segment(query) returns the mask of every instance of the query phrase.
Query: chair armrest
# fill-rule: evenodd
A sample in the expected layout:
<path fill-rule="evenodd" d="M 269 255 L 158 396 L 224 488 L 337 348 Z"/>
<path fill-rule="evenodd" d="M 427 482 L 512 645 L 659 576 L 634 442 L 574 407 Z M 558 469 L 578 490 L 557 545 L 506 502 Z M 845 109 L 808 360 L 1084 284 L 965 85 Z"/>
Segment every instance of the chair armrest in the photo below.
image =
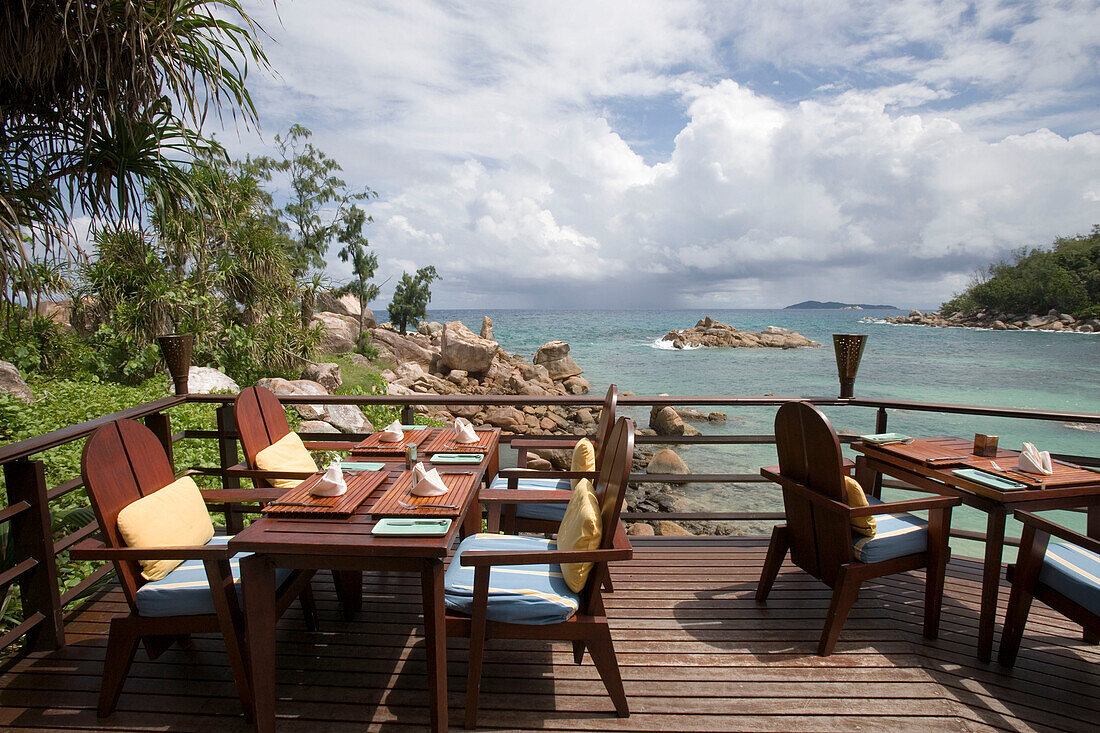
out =
<path fill-rule="evenodd" d="M 516 504 L 521 503 L 525 504 L 544 503 L 567 503 L 572 496 L 572 491 L 540 490 L 483 490 L 478 495 L 478 502 L 486 504 Z"/>
<path fill-rule="evenodd" d="M 239 478 L 289 478 L 304 479 L 314 475 L 315 472 L 269 471 L 250 468 L 246 464 L 240 463 L 226 469 L 226 475 Z"/>
<path fill-rule="evenodd" d="M 466 550 L 460 556 L 460 565 L 477 567 L 486 566 L 537 564 L 546 563 L 601 562 L 628 560 L 633 557 L 633 549 L 628 547 L 579 551 L 565 551 L 555 550 L 524 552 L 478 550 Z"/>
<path fill-rule="evenodd" d="M 858 517 L 942 508 L 948 508 L 960 505 L 962 501 L 956 497 L 944 497 L 939 496 L 890 502 L 862 507 L 850 507 L 851 516 Z"/>
<path fill-rule="evenodd" d="M 205 503 L 212 504 L 239 503 L 252 502 L 266 502 L 276 500 L 288 490 L 281 488 L 262 488 L 260 489 L 229 489 L 199 490 Z"/>
<path fill-rule="evenodd" d="M 1013 516 L 1019 521 L 1036 529 L 1095 553 L 1100 554 L 1100 540 L 1086 536 L 1075 531 L 1052 522 L 1031 512 L 1016 510 Z"/>
<path fill-rule="evenodd" d="M 540 471 L 528 469 L 516 468 L 507 468 L 498 471 L 498 477 L 509 479 L 512 478 L 550 478 L 559 479 L 588 478 L 593 480 L 598 478 L 599 473 L 596 471 Z"/>
<path fill-rule="evenodd" d="M 304 445 L 307 450 L 328 451 L 350 451 L 358 445 L 358 442 L 352 441 L 328 441 L 316 440 L 304 441 Z"/>
<path fill-rule="evenodd" d="M 958 498 L 940 496 L 886 503 L 865 507 L 853 508 L 845 503 L 836 501 L 820 494 L 778 473 L 774 466 L 760 469 L 762 475 L 817 505 L 833 512 L 845 514 L 850 517 L 870 516 L 905 511 L 953 507 L 961 503 Z"/>
<path fill-rule="evenodd" d="M 223 545 L 205 546 L 207 545 L 139 548 L 125 547 L 119 548 L 106 546 L 102 541 L 87 539 L 70 549 L 70 558 L 80 560 L 137 561 L 159 559 L 192 559 L 207 560 L 228 559 L 235 555 L 237 551 Z"/>
<path fill-rule="evenodd" d="M 527 438 L 513 439 L 509 444 L 514 448 L 572 448 L 579 439 L 575 437 L 571 439 L 553 440 L 549 439 Z"/>

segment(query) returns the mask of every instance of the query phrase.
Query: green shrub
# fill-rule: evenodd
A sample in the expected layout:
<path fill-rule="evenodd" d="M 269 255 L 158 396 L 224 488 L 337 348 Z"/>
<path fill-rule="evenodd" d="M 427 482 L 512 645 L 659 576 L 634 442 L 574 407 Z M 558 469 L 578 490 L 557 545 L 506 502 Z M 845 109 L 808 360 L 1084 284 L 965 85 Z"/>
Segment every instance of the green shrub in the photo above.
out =
<path fill-rule="evenodd" d="M 945 313 L 960 311 L 969 315 L 982 311 L 1016 314 L 1043 313 L 1053 309 L 1082 318 L 1094 317 L 1100 310 L 1100 224 L 1089 234 L 1055 240 L 1050 249 L 1021 249 L 1013 253 L 1011 261 L 1001 261 L 980 272 L 967 290 L 942 304 L 941 311 Z"/>

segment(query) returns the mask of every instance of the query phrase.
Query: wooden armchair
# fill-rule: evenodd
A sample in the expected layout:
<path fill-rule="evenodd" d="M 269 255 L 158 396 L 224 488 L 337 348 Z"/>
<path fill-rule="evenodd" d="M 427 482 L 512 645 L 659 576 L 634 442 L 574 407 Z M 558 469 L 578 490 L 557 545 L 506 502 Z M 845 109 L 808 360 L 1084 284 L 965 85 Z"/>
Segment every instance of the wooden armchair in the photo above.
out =
<path fill-rule="evenodd" d="M 83 481 L 102 533 L 102 541 L 86 540 L 72 549 L 73 559 L 112 561 L 131 613 L 111 620 L 98 712 L 101 717 L 113 712 L 140 641 L 144 644 L 150 660 L 158 657 L 174 642 L 194 633 L 220 632 L 224 640 L 237 691 L 247 718 L 252 718 L 252 697 L 243 645 L 243 620 L 239 599 L 239 568 L 233 552 L 226 547 L 228 537 L 216 536 L 205 545 L 147 548 L 127 547 L 118 526 L 118 515 L 128 505 L 171 484 L 176 478 L 161 443 L 148 428 L 131 420 L 118 420 L 98 430 L 85 444 L 82 457 Z M 281 574 L 277 609 L 280 613 L 301 593 L 308 626 L 313 624 L 312 600 L 308 590 L 312 572 L 294 571 Z M 185 561 L 160 581 L 144 580 L 140 560 L 177 559 Z M 218 505 L 226 501 L 219 491 L 202 492 L 205 501 Z M 247 500 L 242 490 L 232 492 Z"/>
<path fill-rule="evenodd" d="M 533 471 L 525 469 L 527 453 L 530 449 L 572 447 L 576 442 L 530 438 L 516 438 L 509 444 L 518 451 L 518 469 L 506 469 L 499 472 L 489 487 L 490 490 L 553 491 L 570 491 L 570 479 L 587 477 L 582 473 L 555 471 Z M 489 532 L 495 532 L 500 527 L 507 533 L 528 532 L 555 533 L 565 512 L 565 504 L 559 500 L 550 502 L 540 500 L 515 504 L 495 505 L 496 515 L 491 506 L 488 518 Z M 607 391 L 594 438 L 596 453 L 596 470 L 600 468 L 604 448 L 614 425 L 618 395 L 617 386 L 611 385 Z"/>
<path fill-rule="evenodd" d="M 1037 599 L 1083 627 L 1086 639 L 1096 644 L 1100 638 L 1100 541 L 1060 526 L 1029 512 L 1017 511 L 1013 514 L 1024 526 L 1017 563 L 1008 570 L 1012 585 L 998 657 L 1002 665 L 1013 667 L 1021 645 L 1022 637 L 1033 599 Z M 1050 543 L 1051 535 L 1065 541 Z"/>
<path fill-rule="evenodd" d="M 580 664 L 587 647 L 620 717 L 628 717 L 629 711 L 600 592 L 611 562 L 631 559 L 633 551 L 619 518 L 629 475 L 634 446 L 634 425 L 628 418 L 619 419 L 606 442 L 604 457 L 595 485 L 602 529 L 599 549 L 588 551 L 560 551 L 552 540 L 520 535 L 477 534 L 465 539 L 457 549 L 445 576 L 446 623 L 448 636 L 462 636 L 470 638 L 465 727 L 475 728 L 485 639 L 492 638 L 571 640 L 576 663 Z M 587 562 L 595 563 L 582 590 L 576 594 L 561 580 L 560 563 Z M 481 501 L 491 504 L 528 501 L 525 491 L 488 491 L 482 493 Z M 547 491 L 545 501 L 568 501 L 568 492 Z M 522 573 L 514 573 L 507 566 L 523 565 Z"/>
<path fill-rule="evenodd" d="M 230 474 L 245 478 L 250 478 L 256 487 L 273 487 L 269 479 L 286 478 L 303 480 L 311 476 L 311 472 L 301 472 L 261 470 L 257 464 L 257 455 L 264 449 L 291 433 L 284 408 L 276 395 L 265 387 L 253 386 L 240 391 L 234 403 L 234 421 L 245 459 L 244 464 L 233 467 Z M 362 571 L 333 571 L 333 580 L 345 617 L 350 620 L 362 605 Z M 306 444 L 307 448 L 323 447 L 331 450 L 350 449 L 355 443 L 325 443 L 320 446 Z M 270 501 L 285 493 L 286 488 L 272 488 L 263 500 Z"/>
<path fill-rule="evenodd" d="M 884 503 L 868 495 L 869 506 L 854 508 L 849 505 L 844 479 L 846 471 L 837 434 L 824 414 L 810 403 L 798 402 L 781 405 L 774 422 L 779 466 L 761 469 L 761 474 L 782 486 L 786 524 L 775 526 L 756 594 L 757 602 L 765 602 L 789 549 L 793 563 L 834 590 L 817 652 L 824 657 L 832 652 L 863 580 L 926 567 L 924 634 L 929 639 L 937 638 L 946 565 L 949 557 L 948 538 L 951 508 L 960 503 L 957 498 L 939 497 Z M 875 516 L 879 526 L 874 538 L 852 533 L 852 518 Z M 929 510 L 928 522 L 904 511 Z"/>
<path fill-rule="evenodd" d="M 256 487 L 272 487 L 271 478 L 286 478 L 303 480 L 313 474 L 306 472 L 282 472 L 260 470 L 255 460 L 259 452 L 291 433 L 284 408 L 276 395 L 264 387 L 254 386 L 241 390 L 234 403 L 234 421 L 245 459 L 244 463 L 233 466 L 229 471 L 230 475 L 251 479 Z M 306 443 L 308 449 L 346 450 L 352 448 L 355 443 L 345 442 L 327 442 L 319 444 Z M 283 491 L 278 491 L 269 498 L 275 499 Z"/>

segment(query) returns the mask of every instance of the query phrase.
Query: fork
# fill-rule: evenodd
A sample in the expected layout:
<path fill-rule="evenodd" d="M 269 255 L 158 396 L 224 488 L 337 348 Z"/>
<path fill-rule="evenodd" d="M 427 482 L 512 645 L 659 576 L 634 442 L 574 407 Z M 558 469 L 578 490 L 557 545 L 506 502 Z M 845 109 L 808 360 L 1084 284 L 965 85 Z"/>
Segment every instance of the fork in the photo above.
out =
<path fill-rule="evenodd" d="M 399 499 L 396 501 L 401 507 L 407 510 L 412 509 L 426 508 L 449 509 L 457 510 L 459 508 L 457 505 L 447 504 L 433 504 L 429 503 L 421 504 L 411 504 Z"/>

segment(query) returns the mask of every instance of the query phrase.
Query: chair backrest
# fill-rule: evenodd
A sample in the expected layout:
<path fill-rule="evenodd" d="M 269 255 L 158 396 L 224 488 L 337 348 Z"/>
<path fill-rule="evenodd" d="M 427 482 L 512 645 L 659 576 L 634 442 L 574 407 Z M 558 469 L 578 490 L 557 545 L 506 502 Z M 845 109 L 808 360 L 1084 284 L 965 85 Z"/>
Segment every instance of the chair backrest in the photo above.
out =
<path fill-rule="evenodd" d="M 603 534 L 601 548 L 610 548 L 624 501 L 634 450 L 634 422 L 629 418 L 621 417 L 616 422 L 609 436 L 604 460 L 599 467 L 594 492 L 600 506 Z"/>
<path fill-rule="evenodd" d="M 782 404 L 775 417 L 775 433 L 780 472 L 785 477 L 832 500 L 847 504 L 844 482 L 844 467 L 839 439 L 829 420 L 817 407 L 805 402 Z M 853 559 L 850 522 L 844 516 L 818 508 L 809 500 L 785 488 L 783 494 L 792 562 L 807 572 L 832 586 L 840 565 Z"/>
<path fill-rule="evenodd" d="M 245 457 L 245 463 L 249 468 L 256 469 L 256 456 L 260 451 L 276 442 L 291 432 L 284 408 L 274 393 L 264 387 L 254 386 L 245 389 L 240 392 L 234 404 L 234 420 Z M 255 479 L 254 484 L 259 487 L 268 487 L 271 485 L 262 479 Z"/>
<path fill-rule="evenodd" d="M 602 535 L 600 549 L 609 549 L 613 547 L 626 492 L 634 450 L 634 423 L 630 418 L 621 417 L 615 423 L 606 444 L 605 460 L 599 465 L 594 490 L 601 512 Z M 582 604 L 589 615 L 604 615 L 601 593 L 601 589 L 607 570 L 607 563 L 602 562 L 594 564 L 582 593 Z"/>
<path fill-rule="evenodd" d="M 82 456 L 82 479 L 101 530 L 104 543 L 110 547 L 124 547 L 125 543 L 117 528 L 117 516 L 122 509 L 137 500 L 166 486 L 175 480 L 173 469 L 162 445 L 153 432 L 138 422 L 124 419 L 115 421 L 97 430 L 86 442 Z M 114 565 L 121 585 L 132 610 L 136 613 L 135 592 L 145 582 L 141 575 L 140 565 L 135 561 L 115 561 Z"/>
<path fill-rule="evenodd" d="M 603 451 L 608 442 L 615 423 L 615 414 L 617 405 L 618 393 L 616 385 L 612 384 L 607 391 L 595 434 L 596 466 L 600 465 L 603 455 Z"/>

